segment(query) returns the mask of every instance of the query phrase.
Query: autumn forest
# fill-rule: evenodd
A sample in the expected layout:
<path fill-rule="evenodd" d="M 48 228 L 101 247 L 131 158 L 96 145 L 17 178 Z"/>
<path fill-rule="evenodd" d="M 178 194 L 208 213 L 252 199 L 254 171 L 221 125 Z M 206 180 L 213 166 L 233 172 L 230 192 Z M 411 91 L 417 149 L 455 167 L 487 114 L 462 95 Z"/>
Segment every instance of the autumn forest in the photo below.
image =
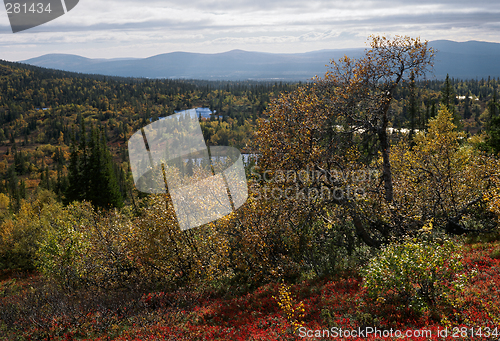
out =
<path fill-rule="evenodd" d="M 312 75 L 308 83 L 124 78 L 71 73 L 0 60 L 0 340 L 325 340 L 333 338 L 395 340 L 404 335 L 414 340 L 499 338 L 500 330 L 500 174 L 500 106 L 498 74 L 485 79 L 435 79 L 432 74 L 433 59 L 440 54 L 418 38 L 371 36 L 370 47 L 361 59 L 342 58 L 331 62 L 323 75 Z M 213 114 L 199 119 L 202 132 L 208 146 L 231 146 L 250 156 L 244 160 L 249 196 L 244 205 L 223 218 L 192 229 L 181 231 L 169 194 L 146 194 L 135 189 L 127 147 L 128 140 L 136 131 L 161 118 L 192 108 L 209 108 Z M 204 167 L 187 163 L 181 167 Z"/>

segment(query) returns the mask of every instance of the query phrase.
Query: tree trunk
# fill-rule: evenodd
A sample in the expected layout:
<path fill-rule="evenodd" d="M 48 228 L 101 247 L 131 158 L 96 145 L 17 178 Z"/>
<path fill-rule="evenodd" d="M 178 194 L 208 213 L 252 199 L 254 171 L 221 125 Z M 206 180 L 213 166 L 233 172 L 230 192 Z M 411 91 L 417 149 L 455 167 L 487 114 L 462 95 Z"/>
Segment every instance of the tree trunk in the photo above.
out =
<path fill-rule="evenodd" d="M 383 160 L 383 177 L 385 193 L 385 199 L 387 203 L 391 203 L 393 200 L 393 185 L 391 168 L 390 159 L 390 151 L 389 138 L 387 132 L 387 128 L 388 122 L 387 113 L 389 108 L 388 104 L 384 111 L 384 114 L 382 120 L 382 127 L 379 128 L 378 135 L 381 147 L 381 151 Z"/>

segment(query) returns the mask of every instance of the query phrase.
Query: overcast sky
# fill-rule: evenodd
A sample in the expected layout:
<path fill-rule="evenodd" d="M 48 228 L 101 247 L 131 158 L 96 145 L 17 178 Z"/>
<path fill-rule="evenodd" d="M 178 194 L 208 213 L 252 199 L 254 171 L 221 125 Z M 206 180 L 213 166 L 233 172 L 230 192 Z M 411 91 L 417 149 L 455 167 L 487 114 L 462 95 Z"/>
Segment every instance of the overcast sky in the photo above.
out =
<path fill-rule="evenodd" d="M 471 0 L 436 1 L 418 0 L 383 1 L 287 0 L 165 0 L 80 0 L 77 6 L 65 15 L 43 25 L 18 33 L 12 33 L 5 7 L 0 11 L 0 59 L 15 61 L 27 59 L 49 53 L 70 53 L 92 58 L 146 57 L 158 54 L 177 51 L 217 53 L 235 49 L 279 53 L 306 52 L 316 50 L 366 46 L 367 37 L 371 34 L 404 35 L 430 40 L 446 39 L 458 41 L 476 40 L 494 42 L 500 42 L 500 1 Z"/>

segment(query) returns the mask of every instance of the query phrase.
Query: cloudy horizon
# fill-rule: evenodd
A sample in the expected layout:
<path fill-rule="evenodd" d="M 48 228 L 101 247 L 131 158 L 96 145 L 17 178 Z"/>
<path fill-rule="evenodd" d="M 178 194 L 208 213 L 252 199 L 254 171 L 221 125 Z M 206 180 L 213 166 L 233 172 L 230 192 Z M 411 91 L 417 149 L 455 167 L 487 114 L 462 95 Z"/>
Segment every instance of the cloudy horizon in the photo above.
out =
<path fill-rule="evenodd" d="M 93 0 L 81 0 L 76 7 L 65 15 L 43 25 L 21 32 L 12 34 L 5 7 L 0 16 L 0 59 L 18 61 L 36 57 L 49 53 L 69 53 L 91 58 L 142 58 L 175 51 L 217 53 L 238 49 L 249 51 L 280 53 L 295 53 L 329 49 L 365 47 L 370 34 L 419 36 L 425 40 L 439 40 L 500 42 L 500 2 L 480 0 L 475 2 L 455 1 L 344 1 L 313 0 L 309 1 L 258 1 L 243 0 L 203 1 L 199 0 L 169 1 L 110 0 L 105 2 Z"/>

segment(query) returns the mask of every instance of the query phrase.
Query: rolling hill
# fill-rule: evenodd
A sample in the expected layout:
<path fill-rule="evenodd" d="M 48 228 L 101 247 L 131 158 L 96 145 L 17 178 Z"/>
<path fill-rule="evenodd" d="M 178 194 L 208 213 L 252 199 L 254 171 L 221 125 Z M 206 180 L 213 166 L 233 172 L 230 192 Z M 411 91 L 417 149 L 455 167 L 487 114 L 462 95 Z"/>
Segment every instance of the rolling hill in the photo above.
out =
<path fill-rule="evenodd" d="M 284 54 L 277 54 L 236 50 L 213 54 L 178 52 L 167 53 L 145 58 L 94 59 L 68 54 L 49 54 L 22 61 L 24 63 L 49 68 L 82 73 L 129 77 L 222 80 L 283 80 L 288 81 L 307 80 L 316 75 L 323 75 L 327 69 L 326 65 L 332 59 L 337 59 L 345 55 L 356 58 L 363 54 L 364 48 L 350 49 L 323 50 L 304 53 Z M 427 76 L 431 78 L 444 79 L 448 73 L 451 77 L 465 79 L 495 77 L 500 77 L 500 44 L 476 41 L 458 42 L 443 40 L 429 42 L 437 51 L 433 75 Z"/>

